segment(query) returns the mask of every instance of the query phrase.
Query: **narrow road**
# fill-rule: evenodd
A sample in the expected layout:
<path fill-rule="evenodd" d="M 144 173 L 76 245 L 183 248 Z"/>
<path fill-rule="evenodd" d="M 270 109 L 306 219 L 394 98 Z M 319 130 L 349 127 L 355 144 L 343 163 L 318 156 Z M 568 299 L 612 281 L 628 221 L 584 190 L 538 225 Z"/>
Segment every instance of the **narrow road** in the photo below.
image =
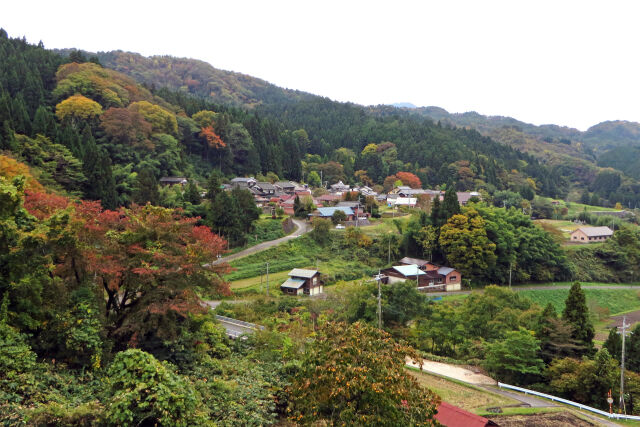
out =
<path fill-rule="evenodd" d="M 537 286 L 514 286 L 511 288 L 514 292 L 533 290 L 556 290 L 569 289 L 572 287 L 568 285 L 561 285 L 557 286 L 549 285 L 541 285 Z M 582 289 L 618 289 L 622 290 L 627 289 L 636 289 L 640 290 L 640 285 L 619 285 L 615 284 L 613 285 L 603 285 L 583 286 Z M 440 296 L 463 295 L 469 294 L 473 291 L 468 290 L 466 291 L 442 292 L 429 292 L 425 294 L 428 296 Z M 478 291 L 482 291 L 481 287 Z"/>
<path fill-rule="evenodd" d="M 306 221 L 295 219 L 293 221 L 296 226 L 296 230 L 290 234 L 281 238 L 261 243 L 236 253 L 218 259 L 212 263 L 213 265 L 225 262 L 229 262 L 267 249 L 289 240 L 296 238 L 310 231 L 311 227 Z"/>
<path fill-rule="evenodd" d="M 538 408 L 553 407 L 563 407 L 563 406 L 541 398 L 513 391 L 509 391 L 498 388 L 495 380 L 485 375 L 473 371 L 462 366 L 432 361 L 423 358 L 422 371 L 444 377 L 448 377 L 474 386 L 483 388 L 489 392 L 496 394 L 521 402 L 523 406 Z M 610 420 L 604 419 L 586 411 L 580 411 L 574 408 L 570 410 L 578 412 L 582 415 L 602 425 L 609 427 L 616 427 L 621 425 Z M 408 359 L 405 365 L 420 369 L 420 365 L 412 360 Z"/>

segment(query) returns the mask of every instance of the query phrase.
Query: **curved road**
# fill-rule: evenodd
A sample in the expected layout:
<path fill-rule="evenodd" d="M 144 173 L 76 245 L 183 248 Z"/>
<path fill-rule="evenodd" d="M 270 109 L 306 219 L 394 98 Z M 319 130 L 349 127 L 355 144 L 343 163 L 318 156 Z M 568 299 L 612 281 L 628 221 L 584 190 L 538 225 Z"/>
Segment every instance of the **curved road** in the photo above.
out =
<path fill-rule="evenodd" d="M 311 229 L 310 225 L 305 221 L 293 219 L 293 221 L 297 228 L 290 234 L 281 238 L 261 243 L 238 252 L 221 258 L 213 262 L 213 265 L 225 262 L 229 262 L 270 248 L 284 242 L 298 237 L 310 231 Z"/>

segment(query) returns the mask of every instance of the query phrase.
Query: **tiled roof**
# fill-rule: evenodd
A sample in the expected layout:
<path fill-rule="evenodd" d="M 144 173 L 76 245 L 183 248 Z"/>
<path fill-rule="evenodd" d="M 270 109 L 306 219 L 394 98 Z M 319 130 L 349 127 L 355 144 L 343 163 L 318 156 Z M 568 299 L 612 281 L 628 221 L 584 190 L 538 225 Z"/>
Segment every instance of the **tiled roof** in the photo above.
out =
<path fill-rule="evenodd" d="M 400 260 L 401 263 L 410 265 L 414 264 L 419 266 L 423 266 L 429 263 L 429 261 L 409 257 L 405 257 Z"/>

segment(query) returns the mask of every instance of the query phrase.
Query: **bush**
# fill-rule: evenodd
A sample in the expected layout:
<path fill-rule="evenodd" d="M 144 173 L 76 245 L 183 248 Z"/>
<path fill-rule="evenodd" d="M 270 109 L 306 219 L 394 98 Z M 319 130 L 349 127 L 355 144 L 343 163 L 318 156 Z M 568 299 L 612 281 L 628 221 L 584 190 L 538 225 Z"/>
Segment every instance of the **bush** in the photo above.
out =
<path fill-rule="evenodd" d="M 209 424 L 202 412 L 203 405 L 200 396 L 195 390 L 192 384 L 185 378 L 175 373 L 170 366 L 155 359 L 151 354 L 135 349 L 131 349 L 117 354 L 108 371 L 108 381 L 109 387 L 108 396 L 109 400 L 105 414 L 107 423 L 111 425 L 150 425 L 160 424 L 166 426 L 180 426 L 203 425 Z"/>

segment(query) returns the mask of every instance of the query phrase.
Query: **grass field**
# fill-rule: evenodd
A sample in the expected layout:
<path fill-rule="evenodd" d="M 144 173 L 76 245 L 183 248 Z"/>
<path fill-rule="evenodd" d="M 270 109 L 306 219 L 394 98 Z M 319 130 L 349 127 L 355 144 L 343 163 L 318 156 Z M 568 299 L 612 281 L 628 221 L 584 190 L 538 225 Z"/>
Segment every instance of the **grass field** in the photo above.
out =
<path fill-rule="evenodd" d="M 521 402 L 492 393 L 482 389 L 466 385 L 412 369 L 408 369 L 408 372 L 415 377 L 419 384 L 430 389 L 440 396 L 442 400 L 471 412 L 485 412 L 486 408 L 507 406 L 510 405 L 517 405 Z"/>
<path fill-rule="evenodd" d="M 627 289 L 591 289 L 585 285 L 584 290 L 590 310 L 601 311 L 602 315 L 606 316 L 630 311 L 640 309 L 640 301 L 639 290 Z M 522 290 L 517 293 L 528 298 L 537 303 L 543 307 L 550 303 L 555 307 L 557 313 L 561 313 L 564 308 L 564 303 L 569 293 L 569 289 L 542 289 L 538 290 Z"/>

